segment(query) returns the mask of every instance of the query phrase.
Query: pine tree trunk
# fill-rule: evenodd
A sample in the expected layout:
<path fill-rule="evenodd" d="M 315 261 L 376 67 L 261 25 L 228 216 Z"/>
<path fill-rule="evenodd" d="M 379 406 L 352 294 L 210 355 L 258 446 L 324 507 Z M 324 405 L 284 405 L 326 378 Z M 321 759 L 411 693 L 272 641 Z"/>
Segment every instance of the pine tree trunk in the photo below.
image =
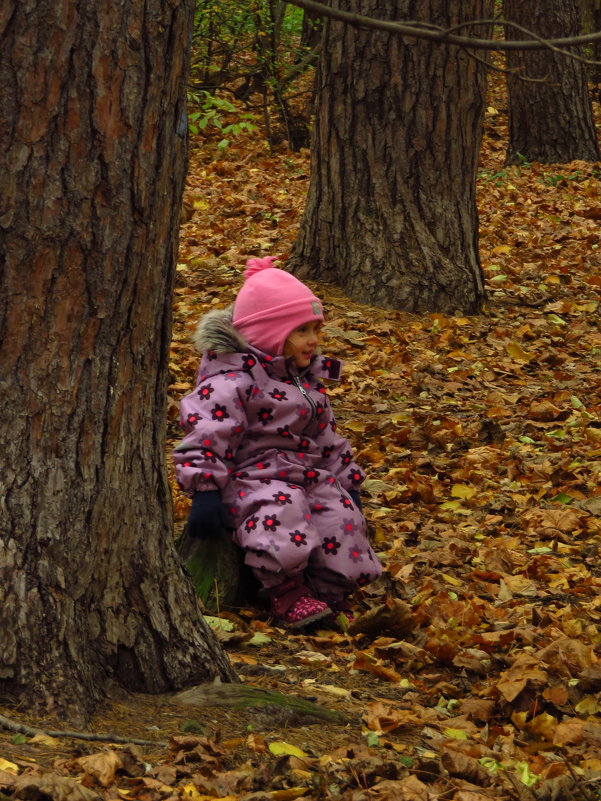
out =
<path fill-rule="evenodd" d="M 507 164 L 518 163 L 524 160 L 545 163 L 566 163 L 574 160 L 597 161 L 600 157 L 589 92 L 585 64 L 547 49 L 541 50 L 509 51 L 507 56 L 509 107 L 509 142 L 506 158 Z M 575 0 L 534 0 L 526 4 L 521 0 L 505 0 L 504 13 L 506 19 L 517 23 L 544 38 L 566 37 L 580 33 L 579 11 Z M 514 39 L 531 38 L 529 34 L 524 34 L 509 27 L 507 35 Z M 581 48 L 569 48 L 571 52 L 582 56 Z"/>
<path fill-rule="evenodd" d="M 171 325 L 171 293 L 186 156 L 185 81 L 193 0 L 130 0 L 114 5 L 88 0 L 47 0 L 37 3 L 11 1 L 0 13 L 0 397 L 0 694 L 46 710 L 54 708 L 74 719 L 87 715 L 113 680 L 130 690 L 156 692 L 214 678 L 236 679 L 226 656 L 203 621 L 190 582 L 184 577 L 173 547 L 170 498 L 164 462 L 166 371 Z"/>
<path fill-rule="evenodd" d="M 318 97 L 312 147 L 311 180 L 304 214 L 289 264 L 295 275 L 338 282 L 352 298 L 383 307 L 410 311 L 477 312 L 485 295 L 478 253 L 478 221 L 475 200 L 475 182 L 485 96 L 484 67 L 460 49 L 377 31 L 360 31 L 336 21 L 327 20 L 318 77 Z M 383 19 L 418 20 L 449 28 L 463 20 L 488 18 L 492 10 L 492 0 L 449 3 L 444 0 L 403 0 L 333 0 L 336 8 Z M 471 29 L 475 35 L 487 35 L 481 26 Z"/>

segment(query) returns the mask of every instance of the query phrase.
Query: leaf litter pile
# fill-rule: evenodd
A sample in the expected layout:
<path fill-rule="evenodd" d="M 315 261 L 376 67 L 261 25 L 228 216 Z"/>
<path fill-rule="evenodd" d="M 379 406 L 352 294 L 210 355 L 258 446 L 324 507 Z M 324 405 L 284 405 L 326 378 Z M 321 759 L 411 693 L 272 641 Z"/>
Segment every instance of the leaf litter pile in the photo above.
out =
<path fill-rule="evenodd" d="M 498 87 L 489 100 L 478 185 L 482 263 L 490 296 L 483 314 L 474 317 L 418 316 L 351 303 L 339 288 L 311 284 L 326 303 L 325 351 L 345 360 L 344 382 L 329 391 L 341 427 L 369 475 L 363 495 L 365 513 L 386 571 L 384 577 L 354 598 L 355 623 L 295 635 L 274 626 L 265 609 L 248 606 L 232 611 L 212 610 L 210 620 L 243 684 L 202 687 L 174 697 L 124 696 L 114 700 L 89 729 L 108 735 L 101 741 L 0 730 L 0 798 L 234 801 L 341 798 L 347 801 L 528 799 L 589 801 L 601 798 L 601 513 L 600 326 L 601 164 L 503 166 L 506 138 L 505 101 Z M 172 351 L 168 451 L 178 439 L 177 403 L 192 388 L 198 360 L 189 340 L 200 314 L 233 301 L 247 256 L 288 254 L 294 240 L 308 180 L 308 153 L 272 152 L 258 135 L 240 137 L 223 153 L 209 135 L 194 143 L 182 222 Z M 172 480 L 177 530 L 184 524 L 189 504 Z M 58 728 L 29 720 L 35 729 Z"/>

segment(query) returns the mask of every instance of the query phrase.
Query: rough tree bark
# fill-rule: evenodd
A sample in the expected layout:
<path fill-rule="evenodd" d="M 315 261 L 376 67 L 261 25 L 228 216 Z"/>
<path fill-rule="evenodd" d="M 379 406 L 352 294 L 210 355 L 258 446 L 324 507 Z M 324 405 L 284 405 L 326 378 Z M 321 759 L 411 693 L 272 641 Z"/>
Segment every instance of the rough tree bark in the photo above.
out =
<path fill-rule="evenodd" d="M 352 298 L 381 306 L 417 312 L 427 310 L 477 312 L 485 295 L 478 253 L 478 220 L 475 199 L 475 182 L 485 96 L 485 71 L 482 65 L 461 50 L 383 32 L 357 30 L 336 21 L 326 20 L 322 55 L 319 66 L 317 107 L 312 146 L 311 178 L 303 219 L 288 265 L 299 276 L 333 281 L 344 287 Z M 493 0 L 471 0 L 454 4 L 441 0 L 334 0 L 335 7 L 376 18 L 419 21 L 449 27 L 463 21 L 490 17 Z M 487 35 L 480 25 L 471 29 L 474 34 Z"/>
<path fill-rule="evenodd" d="M 171 506 L 164 462 L 166 370 L 171 324 L 171 291 L 186 157 L 185 81 L 193 0 L 127 0 L 116 5 L 97 0 L 7 0 L 0 11 L 0 398 L 0 695 L 82 719 L 115 681 L 130 690 L 155 692 L 217 677 L 236 680 L 228 660 L 200 615 L 196 598 L 175 557 L 171 534 Z"/>
<path fill-rule="evenodd" d="M 507 80 L 509 100 L 509 141 L 505 163 L 512 164 L 525 160 L 546 163 L 566 163 L 574 160 L 597 161 L 600 157 L 587 80 L 586 68 L 583 63 L 546 49 L 533 51 L 509 51 L 507 55 L 507 67 L 510 73 Z M 580 34 L 580 16 L 576 0 L 534 0 L 526 4 L 521 0 L 504 0 L 504 17 L 525 27 L 544 38 L 565 37 Z M 506 34 L 513 39 L 531 38 L 509 27 Z M 582 49 L 576 46 L 571 52 L 582 55 Z M 522 76 L 536 81 L 520 80 Z"/>

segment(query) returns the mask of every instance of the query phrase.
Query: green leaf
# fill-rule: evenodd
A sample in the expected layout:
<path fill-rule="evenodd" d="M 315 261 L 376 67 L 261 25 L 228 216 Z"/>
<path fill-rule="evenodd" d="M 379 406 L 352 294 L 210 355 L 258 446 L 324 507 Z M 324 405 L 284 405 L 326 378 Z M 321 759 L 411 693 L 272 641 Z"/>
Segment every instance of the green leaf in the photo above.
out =
<path fill-rule="evenodd" d="M 11 739 L 11 743 L 15 745 L 21 745 L 27 742 L 27 737 L 23 734 L 15 734 Z"/>
<path fill-rule="evenodd" d="M 561 492 L 554 496 L 551 500 L 560 502 L 567 505 L 573 501 L 573 497 L 565 493 Z"/>
<path fill-rule="evenodd" d="M 483 757 L 477 760 L 485 769 L 492 773 L 496 775 L 500 771 L 504 769 L 504 765 L 493 758 L 489 757 Z"/>
<path fill-rule="evenodd" d="M 531 772 L 528 763 L 524 762 L 518 762 L 515 766 L 518 777 L 523 784 L 529 787 L 531 787 L 539 781 L 539 776 Z"/>
<path fill-rule="evenodd" d="M 225 619 L 217 617 L 209 616 L 205 615 L 204 619 L 207 623 L 211 629 L 223 631 L 228 632 L 232 632 L 236 629 L 235 625 L 232 621 Z"/>
<path fill-rule="evenodd" d="M 263 633 L 261 632 L 256 632 L 252 637 L 247 643 L 249 645 L 253 645 L 258 646 L 266 644 L 271 642 L 271 638 Z"/>

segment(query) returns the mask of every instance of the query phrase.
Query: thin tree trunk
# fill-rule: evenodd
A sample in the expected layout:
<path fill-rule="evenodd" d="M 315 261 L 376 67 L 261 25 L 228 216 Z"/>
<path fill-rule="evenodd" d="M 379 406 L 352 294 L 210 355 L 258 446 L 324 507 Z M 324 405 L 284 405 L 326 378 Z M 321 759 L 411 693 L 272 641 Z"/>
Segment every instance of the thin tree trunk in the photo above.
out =
<path fill-rule="evenodd" d="M 171 293 L 186 156 L 185 84 L 192 0 L 103 3 L 90 0 L 47 0 L 37 3 L 9 0 L 0 13 L 0 398 L 0 695 L 75 717 L 87 715 L 114 679 L 130 690 L 155 692 L 213 678 L 236 679 L 227 658 L 200 616 L 196 598 L 176 559 L 172 542 L 171 506 L 164 462 L 166 370 L 171 324 Z"/>
<path fill-rule="evenodd" d="M 352 298 L 388 308 L 416 311 L 430 310 L 476 312 L 485 294 L 478 253 L 478 221 L 475 200 L 475 183 L 485 92 L 484 67 L 458 48 L 438 45 L 383 32 L 363 31 L 327 19 L 319 69 L 317 106 L 312 146 L 311 180 L 304 214 L 289 264 L 296 275 L 334 281 L 343 287 Z M 449 27 L 461 21 L 490 17 L 493 0 L 475 0 L 451 4 L 442 0 L 403 0 L 335 0 L 335 7 L 383 19 L 417 20 Z"/>
<path fill-rule="evenodd" d="M 589 92 L 585 64 L 547 49 L 538 51 L 509 51 L 507 56 L 509 107 L 509 141 L 505 163 L 512 164 L 525 160 L 546 163 L 566 163 L 574 160 L 597 161 L 600 157 Z M 521 25 L 544 38 L 565 37 L 580 33 L 579 10 L 575 0 L 534 0 L 526 4 L 521 0 L 505 0 L 504 11 L 505 18 Z M 517 39 L 531 37 L 508 28 L 508 35 Z M 581 48 L 575 47 L 570 51 L 581 55 Z"/>

